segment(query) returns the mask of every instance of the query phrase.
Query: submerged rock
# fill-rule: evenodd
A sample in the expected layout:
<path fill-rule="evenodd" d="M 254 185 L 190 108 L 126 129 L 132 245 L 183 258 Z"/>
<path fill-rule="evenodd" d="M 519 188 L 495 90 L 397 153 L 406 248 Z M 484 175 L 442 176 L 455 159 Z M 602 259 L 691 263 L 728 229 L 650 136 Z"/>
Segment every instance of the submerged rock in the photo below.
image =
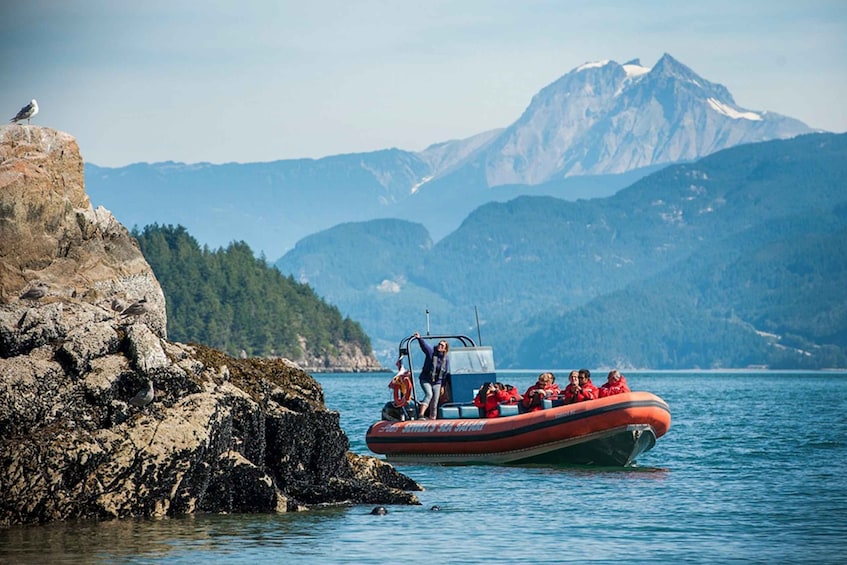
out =
<path fill-rule="evenodd" d="M 412 492 L 421 486 L 376 458 L 352 454 L 336 413 L 326 409 L 320 385 L 299 367 L 285 360 L 235 359 L 207 347 L 168 342 L 164 296 L 157 280 L 128 231 L 104 208 L 93 209 L 84 191 L 82 159 L 73 137 L 47 128 L 17 125 L 0 128 L 0 526 L 82 518 L 150 517 L 203 512 L 282 512 L 338 503 L 419 504 Z M 141 395 L 151 383 L 152 401 Z M 140 304 L 128 315 L 123 305 Z"/>

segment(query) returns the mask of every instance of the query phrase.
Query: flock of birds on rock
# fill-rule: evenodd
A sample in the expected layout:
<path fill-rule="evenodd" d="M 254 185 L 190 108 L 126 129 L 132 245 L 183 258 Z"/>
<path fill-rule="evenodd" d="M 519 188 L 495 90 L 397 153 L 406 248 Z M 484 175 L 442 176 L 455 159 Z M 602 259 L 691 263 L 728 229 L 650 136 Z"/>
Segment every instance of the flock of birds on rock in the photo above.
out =
<path fill-rule="evenodd" d="M 120 314 L 121 319 L 140 316 L 148 311 L 147 304 L 147 298 L 144 297 L 136 301 L 125 307 L 123 302 L 119 298 L 114 298 L 111 303 L 112 310 Z M 155 396 L 152 380 L 148 378 L 146 385 L 140 390 L 128 402 L 129 405 L 140 408 L 144 408 L 152 402 Z M 19 299 L 36 302 L 47 295 L 50 287 L 43 281 L 39 281 L 20 294 Z"/>
<path fill-rule="evenodd" d="M 140 316 L 148 311 L 146 296 L 125 307 L 123 303 L 117 298 L 113 299 L 111 303 L 112 310 L 120 314 L 122 319 Z M 129 405 L 140 408 L 148 406 L 154 400 L 155 392 L 152 381 L 148 378 L 146 385 L 133 397 L 128 401 Z M 49 288 L 45 282 L 38 282 L 18 296 L 22 300 L 37 301 L 47 295 Z M 37 101 L 33 99 L 11 119 L 9 123 L 15 123 L 26 120 L 29 125 L 30 121 L 39 111 Z"/>
<path fill-rule="evenodd" d="M 111 303 L 111 309 L 120 315 L 122 319 L 140 316 L 148 311 L 147 298 L 143 297 L 127 306 L 118 298 L 114 298 Z M 49 290 L 49 286 L 41 280 L 34 284 L 28 289 L 18 296 L 20 300 L 27 300 L 35 302 L 46 296 Z"/>

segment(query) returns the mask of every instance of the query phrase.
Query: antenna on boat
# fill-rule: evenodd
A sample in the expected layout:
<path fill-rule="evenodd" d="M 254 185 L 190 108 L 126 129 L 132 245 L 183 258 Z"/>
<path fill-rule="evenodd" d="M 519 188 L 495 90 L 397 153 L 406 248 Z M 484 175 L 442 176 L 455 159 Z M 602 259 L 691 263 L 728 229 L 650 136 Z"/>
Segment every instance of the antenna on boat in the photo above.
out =
<path fill-rule="evenodd" d="M 481 330 L 479 321 L 478 310 L 477 306 L 475 305 L 474 307 L 477 327 L 479 344 L 481 347 L 482 343 L 481 334 Z"/>
<path fill-rule="evenodd" d="M 426 335 L 429 336 L 430 334 L 430 320 L 429 315 L 430 313 L 428 307 L 425 311 L 426 315 Z"/>

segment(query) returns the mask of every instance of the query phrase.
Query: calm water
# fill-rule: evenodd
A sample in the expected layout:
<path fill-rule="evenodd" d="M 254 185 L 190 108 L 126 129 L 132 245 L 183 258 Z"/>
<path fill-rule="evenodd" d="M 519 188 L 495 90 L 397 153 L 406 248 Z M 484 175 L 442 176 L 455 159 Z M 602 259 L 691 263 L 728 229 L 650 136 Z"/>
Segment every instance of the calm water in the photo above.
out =
<path fill-rule="evenodd" d="M 225 561 L 235 563 L 360 563 L 380 561 L 426 563 L 493 562 L 677 562 L 845 563 L 847 553 L 847 375 L 831 373 L 796 374 L 778 373 L 629 373 L 628 380 L 633 389 L 654 391 L 671 405 L 673 420 L 670 432 L 631 469 L 460 467 L 400 466 L 401 470 L 425 486 L 420 507 L 389 507 L 387 516 L 370 516 L 371 505 L 278 516 L 202 516 L 166 520 L 67 524 L 0 530 L 0 563 L 189 563 Z M 354 452 L 368 453 L 363 434 L 389 398 L 388 375 L 319 375 L 330 408 L 340 412 Z M 500 380 L 525 388 L 534 382 L 535 373 L 500 373 Z"/>

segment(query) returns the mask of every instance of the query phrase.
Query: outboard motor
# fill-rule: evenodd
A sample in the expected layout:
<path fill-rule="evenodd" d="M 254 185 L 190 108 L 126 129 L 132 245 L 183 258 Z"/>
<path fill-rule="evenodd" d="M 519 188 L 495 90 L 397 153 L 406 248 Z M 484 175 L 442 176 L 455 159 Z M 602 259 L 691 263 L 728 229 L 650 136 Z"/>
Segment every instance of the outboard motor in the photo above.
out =
<path fill-rule="evenodd" d="M 389 421 L 399 421 L 412 420 L 416 418 L 418 410 L 417 402 L 413 400 L 409 400 L 404 406 L 400 407 L 395 406 L 392 400 L 385 404 L 382 409 L 382 420 Z"/>

